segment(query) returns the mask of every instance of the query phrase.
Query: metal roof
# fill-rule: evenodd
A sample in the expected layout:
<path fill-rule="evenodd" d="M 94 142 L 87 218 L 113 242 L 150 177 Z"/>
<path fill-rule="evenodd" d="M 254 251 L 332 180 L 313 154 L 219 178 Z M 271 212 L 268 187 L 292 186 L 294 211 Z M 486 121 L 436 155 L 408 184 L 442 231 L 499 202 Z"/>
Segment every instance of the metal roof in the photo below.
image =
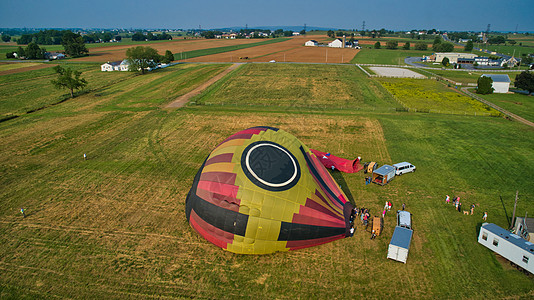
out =
<path fill-rule="evenodd" d="M 492 223 L 484 223 L 481 228 L 486 230 L 496 235 L 525 250 L 531 252 L 529 253 L 534 253 L 534 244 L 522 238 L 515 234 L 513 234 L 506 230 Z"/>
<path fill-rule="evenodd" d="M 394 171 L 394 168 L 392 166 L 388 165 L 384 165 L 372 172 L 381 175 L 386 175 Z"/>
<path fill-rule="evenodd" d="M 502 74 L 482 74 L 481 77 L 483 76 L 492 78 L 493 82 L 511 82 L 511 81 L 508 75 Z"/>
<path fill-rule="evenodd" d="M 394 231 L 390 244 L 396 246 L 407 249 L 409 249 L 410 244 L 413 232 L 412 230 L 405 228 L 397 226 Z"/>

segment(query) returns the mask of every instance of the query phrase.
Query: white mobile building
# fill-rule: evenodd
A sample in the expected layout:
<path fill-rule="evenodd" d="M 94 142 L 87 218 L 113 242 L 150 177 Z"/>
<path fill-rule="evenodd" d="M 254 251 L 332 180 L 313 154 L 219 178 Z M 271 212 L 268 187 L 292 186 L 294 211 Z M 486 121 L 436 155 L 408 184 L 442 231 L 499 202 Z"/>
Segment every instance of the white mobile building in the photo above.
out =
<path fill-rule="evenodd" d="M 504 257 L 513 263 L 527 271 L 534 274 L 534 244 L 492 223 L 484 223 L 481 228 L 479 233 L 478 242 L 498 254 Z"/>
<path fill-rule="evenodd" d="M 407 259 L 413 231 L 410 229 L 398 226 L 396 226 L 390 243 L 389 245 L 387 258 L 399 261 L 405 263 Z"/>

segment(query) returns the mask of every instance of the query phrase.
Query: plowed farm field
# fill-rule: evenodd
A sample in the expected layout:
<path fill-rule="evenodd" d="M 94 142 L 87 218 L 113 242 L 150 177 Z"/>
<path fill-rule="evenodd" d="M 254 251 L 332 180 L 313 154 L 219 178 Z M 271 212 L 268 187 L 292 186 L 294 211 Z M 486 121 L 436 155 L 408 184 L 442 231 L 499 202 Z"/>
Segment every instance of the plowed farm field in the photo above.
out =
<path fill-rule="evenodd" d="M 186 39 L 179 40 L 177 39 L 169 42 L 149 43 L 142 45 L 151 47 L 157 50 L 159 54 L 164 54 L 166 50 L 169 50 L 175 54 L 188 51 L 213 48 L 254 43 L 262 40 L 252 39 L 236 39 L 232 40 L 222 39 L 214 39 L 210 40 L 206 39 Z M 75 61 L 102 62 L 122 60 L 126 58 L 126 50 L 129 48 L 139 46 L 137 45 L 126 45 L 117 44 L 107 47 L 89 48 L 89 56 L 73 59 Z"/>
<path fill-rule="evenodd" d="M 268 62 L 273 60 L 277 62 L 331 63 L 347 63 L 357 54 L 359 50 L 351 49 L 341 49 L 325 47 L 308 47 L 304 46 L 305 42 L 312 39 L 316 40 L 320 43 L 327 44 L 329 39 L 323 35 L 317 36 L 309 36 L 295 37 L 283 42 L 269 44 L 232 51 L 186 59 L 181 60 L 181 53 L 190 51 L 239 45 L 262 42 L 262 39 L 238 39 L 230 40 L 224 39 L 208 40 L 204 39 L 192 40 L 174 40 L 169 42 L 145 44 L 155 49 L 162 55 L 167 49 L 174 53 L 177 60 L 188 62 Z M 135 46 L 129 45 L 114 45 L 114 46 L 89 49 L 90 56 L 74 59 L 76 61 L 88 61 L 97 62 L 118 61 L 126 58 L 126 49 Z"/>
<path fill-rule="evenodd" d="M 284 42 L 259 46 L 240 50 L 222 53 L 214 55 L 205 56 L 184 60 L 190 62 L 234 62 L 239 61 L 244 62 L 248 61 L 255 62 L 268 62 L 273 60 L 277 62 L 295 62 L 318 63 L 344 63 L 348 62 L 357 54 L 359 50 L 353 49 L 344 49 L 324 47 L 307 47 L 303 45 L 306 41 L 314 39 L 320 43 L 327 44 L 324 36 L 307 36 L 303 37 L 296 37 Z"/>

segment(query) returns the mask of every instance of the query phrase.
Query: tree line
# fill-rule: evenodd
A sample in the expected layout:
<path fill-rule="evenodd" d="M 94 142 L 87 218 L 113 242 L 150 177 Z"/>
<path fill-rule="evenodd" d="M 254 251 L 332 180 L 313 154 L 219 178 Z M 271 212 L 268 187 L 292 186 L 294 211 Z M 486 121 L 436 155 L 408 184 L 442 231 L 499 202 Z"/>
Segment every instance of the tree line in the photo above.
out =
<path fill-rule="evenodd" d="M 81 35 L 77 33 L 73 33 L 70 29 L 62 32 L 61 39 L 61 44 L 64 49 L 64 53 L 72 57 L 78 57 L 87 55 L 88 51 L 85 45 L 85 43 Z M 46 54 L 46 49 L 43 47 L 39 47 L 37 42 L 32 40 L 25 49 L 20 45 L 16 51 L 6 53 L 6 58 L 44 59 Z"/>
<path fill-rule="evenodd" d="M 139 31 L 132 35 L 132 41 L 145 41 L 164 40 L 172 40 L 172 36 L 171 35 L 167 33 L 163 33 L 154 35 L 154 34 L 150 32 L 144 33 Z"/>

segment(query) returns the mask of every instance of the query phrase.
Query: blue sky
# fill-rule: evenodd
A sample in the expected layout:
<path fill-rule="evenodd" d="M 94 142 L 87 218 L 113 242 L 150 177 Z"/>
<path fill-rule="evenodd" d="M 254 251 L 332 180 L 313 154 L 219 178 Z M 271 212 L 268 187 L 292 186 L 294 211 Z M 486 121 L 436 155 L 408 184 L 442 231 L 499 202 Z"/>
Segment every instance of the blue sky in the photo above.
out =
<path fill-rule="evenodd" d="M 281 0 L 257 1 L 229 0 L 225 1 L 203 0 L 190 1 L 168 0 L 88 0 L 84 1 L 70 0 L 43 1 L 39 0 L 0 0 L 0 27 L 57 28 L 175 28 L 188 29 L 201 27 L 205 29 L 228 27 L 291 26 L 313 26 L 337 29 L 361 29 L 364 20 L 368 29 L 378 29 L 383 28 L 395 30 L 428 29 L 459 31 L 467 30 L 484 31 L 489 23 L 492 31 L 516 31 L 527 31 L 534 32 L 533 0 L 486 1 L 456 0 L 440 1 L 400 0 L 348 0 L 320 1 L 316 0 L 298 1 L 285 1 Z"/>

